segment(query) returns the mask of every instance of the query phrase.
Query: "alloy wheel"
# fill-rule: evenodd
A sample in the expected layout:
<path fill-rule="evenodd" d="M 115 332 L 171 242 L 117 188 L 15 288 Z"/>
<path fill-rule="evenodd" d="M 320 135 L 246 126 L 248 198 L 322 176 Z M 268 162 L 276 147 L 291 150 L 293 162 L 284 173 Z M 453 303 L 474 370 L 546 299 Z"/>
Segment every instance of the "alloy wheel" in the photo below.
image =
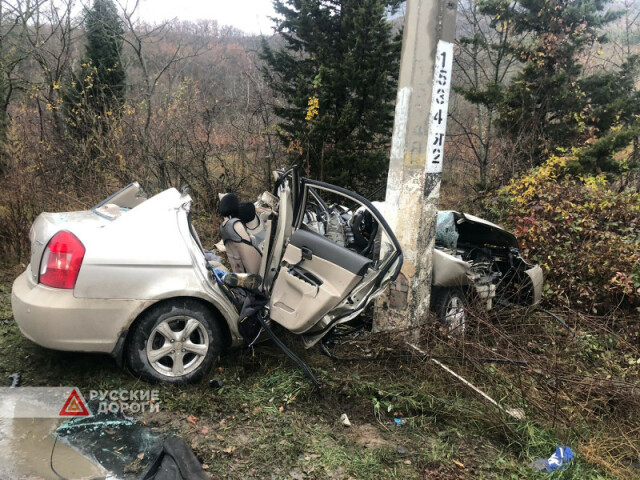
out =
<path fill-rule="evenodd" d="M 164 320 L 153 329 L 147 341 L 146 347 L 147 359 L 154 370 L 163 375 L 175 377 L 186 375 L 192 372 L 202 364 L 209 350 L 210 340 L 204 325 L 197 319 L 187 316 L 174 316 Z"/>

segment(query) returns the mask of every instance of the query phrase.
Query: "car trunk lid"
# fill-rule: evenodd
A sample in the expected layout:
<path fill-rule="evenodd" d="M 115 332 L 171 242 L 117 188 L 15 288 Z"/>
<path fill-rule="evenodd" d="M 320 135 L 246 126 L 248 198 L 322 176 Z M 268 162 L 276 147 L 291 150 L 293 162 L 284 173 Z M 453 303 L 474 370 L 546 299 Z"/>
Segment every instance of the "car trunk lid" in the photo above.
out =
<path fill-rule="evenodd" d="M 66 230 L 71 232 L 82 239 L 82 231 L 91 228 L 98 228 L 110 223 L 109 219 L 99 215 L 92 211 L 80 211 L 76 212 L 54 213 L 45 212 L 39 215 L 34 222 L 30 230 L 31 254 L 30 262 L 31 266 L 31 276 L 34 282 L 38 281 L 39 272 L 42 255 L 50 239 L 59 231 Z"/>

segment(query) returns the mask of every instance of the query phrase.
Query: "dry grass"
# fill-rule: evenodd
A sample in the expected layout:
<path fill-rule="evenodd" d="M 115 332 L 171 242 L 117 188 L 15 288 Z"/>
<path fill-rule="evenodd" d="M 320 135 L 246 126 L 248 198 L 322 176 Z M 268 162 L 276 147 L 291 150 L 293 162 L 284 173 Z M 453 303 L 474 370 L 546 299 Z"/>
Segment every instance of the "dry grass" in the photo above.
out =
<path fill-rule="evenodd" d="M 466 420 L 492 439 L 503 442 L 515 451 L 530 456 L 543 455 L 542 451 L 552 443 L 570 445 L 582 459 L 615 478 L 638 478 L 640 474 L 640 374 L 637 318 L 594 317 L 567 310 L 556 312 L 567 324 L 568 329 L 546 313 L 507 307 L 489 314 L 470 308 L 468 328 L 463 335 L 451 335 L 434 323 L 424 326 L 421 337 L 421 348 L 431 355 L 442 357 L 441 361 L 495 399 L 504 407 L 523 409 L 527 418 L 518 422 L 487 402 L 482 405 L 468 404 L 464 414 Z M 429 362 L 417 367 L 414 359 L 411 363 L 411 369 L 421 369 L 417 377 L 421 381 L 413 386 L 422 390 L 421 406 L 428 396 L 437 411 L 438 399 L 472 395 L 482 404 L 483 400 L 457 380 Z M 344 356 L 386 356 L 388 361 L 393 361 L 393 355 L 416 353 L 385 333 L 360 337 L 341 344 L 336 350 Z M 459 409 L 453 412 L 444 408 L 438 415 L 461 415 Z M 399 356 L 395 361 L 408 361 Z M 394 354 L 389 358 L 390 345 Z"/>

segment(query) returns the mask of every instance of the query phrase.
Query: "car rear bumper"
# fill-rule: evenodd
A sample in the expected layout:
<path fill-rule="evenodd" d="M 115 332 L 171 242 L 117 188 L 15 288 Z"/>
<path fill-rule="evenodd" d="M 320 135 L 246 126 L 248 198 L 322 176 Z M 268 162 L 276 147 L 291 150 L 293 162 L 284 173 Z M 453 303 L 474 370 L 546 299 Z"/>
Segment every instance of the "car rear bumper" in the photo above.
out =
<path fill-rule="evenodd" d="M 51 288 L 34 283 L 30 277 L 27 270 L 14 281 L 11 298 L 14 317 L 23 335 L 32 341 L 44 347 L 57 350 L 113 353 L 121 333 L 128 328 L 130 323 L 153 301 L 105 299 L 86 299 L 73 297 L 73 290 L 67 290 Z"/>

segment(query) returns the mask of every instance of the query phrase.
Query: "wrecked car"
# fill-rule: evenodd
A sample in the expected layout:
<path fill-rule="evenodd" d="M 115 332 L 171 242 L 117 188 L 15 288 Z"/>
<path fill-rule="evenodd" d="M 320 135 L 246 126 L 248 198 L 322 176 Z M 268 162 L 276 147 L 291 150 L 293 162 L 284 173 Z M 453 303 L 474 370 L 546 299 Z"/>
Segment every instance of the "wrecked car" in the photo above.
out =
<path fill-rule="evenodd" d="M 374 203 L 348 190 L 300 176 L 296 168 L 277 172 L 275 189 L 260 196 L 249 218 L 237 218 L 231 209 L 221 226 L 222 241 L 232 269 L 214 260 L 203 247 L 190 218 L 191 196 L 172 187 L 148 199 L 135 182 L 87 211 L 41 214 L 30 229 L 31 262 L 13 284 L 12 305 L 14 316 L 24 336 L 50 349 L 108 353 L 146 380 L 179 383 L 197 381 L 209 370 L 223 349 L 252 343 L 268 334 L 287 352 L 270 328 L 274 323 L 301 337 L 309 349 L 339 325 L 352 320 L 399 275 L 403 260 L 400 244 Z M 514 237 L 498 227 L 471 216 L 454 213 L 443 218 L 446 241 L 439 237 L 434 262 L 434 291 L 443 309 L 440 318 L 451 323 L 463 309 L 471 289 L 490 302 L 507 278 L 531 281 L 534 286 L 530 302 L 539 297 L 536 274 L 521 260 Z"/>
<path fill-rule="evenodd" d="M 357 194 L 325 183 L 299 177 L 296 169 L 280 173 L 273 194 L 265 191 L 258 208 L 266 230 L 261 247 L 252 246 L 242 222 L 234 221 L 222 232 L 228 252 L 235 249 L 238 259 L 236 275 L 208 259 L 190 219 L 191 196 L 171 188 L 147 199 L 135 182 L 87 211 L 40 214 L 30 230 L 31 260 L 26 270 L 15 280 L 12 290 L 12 311 L 23 335 L 38 344 L 51 349 L 109 353 L 146 380 L 182 383 L 198 380 L 212 365 L 223 349 L 254 341 L 261 327 L 239 329 L 239 314 L 245 304 L 247 283 L 263 299 L 262 311 L 267 313 L 268 319 L 301 336 L 307 346 L 312 346 L 336 326 L 357 316 L 399 273 L 402 263 L 401 247 L 380 213 L 370 202 Z M 332 241 L 333 223 L 326 200 L 366 211 L 378 243 L 386 244 L 385 255 L 374 256 L 371 236 L 349 249 Z M 327 235 L 309 225 L 308 210 L 317 212 L 313 219 Z"/>
<path fill-rule="evenodd" d="M 522 258 L 516 236 L 497 225 L 472 215 L 454 211 L 439 211 L 437 217 L 435 247 L 433 255 L 432 301 L 430 306 L 449 329 L 465 330 L 466 322 L 466 306 L 471 302 L 479 302 L 481 307 L 490 311 L 498 301 L 504 305 L 514 304 L 532 306 L 539 304 L 542 295 L 543 281 L 542 268 L 528 263 Z"/>
<path fill-rule="evenodd" d="M 472 304 L 480 309 L 491 310 L 498 304 L 505 305 L 537 306 L 541 300 L 543 284 L 543 274 L 540 266 L 528 264 L 521 255 L 516 237 L 498 225 L 472 215 L 455 211 L 437 211 L 435 247 L 433 254 L 432 288 L 431 309 L 450 333 L 462 333 L 466 329 L 468 306 Z M 361 231 L 370 219 L 366 211 L 358 211 L 353 215 L 351 209 L 341 206 L 338 214 L 328 216 L 338 226 L 331 229 L 331 222 L 321 233 L 331 237 L 335 242 L 348 247 L 352 245 L 365 245 Z M 322 228 L 321 224 L 314 220 L 314 211 L 308 211 L 304 214 L 310 219 L 309 228 Z M 371 202 L 384 216 L 387 206 L 384 202 Z M 341 235 L 343 231 L 347 232 L 347 238 Z M 330 235 L 331 230 L 339 232 Z M 324 212 L 322 218 L 327 216 Z"/>

